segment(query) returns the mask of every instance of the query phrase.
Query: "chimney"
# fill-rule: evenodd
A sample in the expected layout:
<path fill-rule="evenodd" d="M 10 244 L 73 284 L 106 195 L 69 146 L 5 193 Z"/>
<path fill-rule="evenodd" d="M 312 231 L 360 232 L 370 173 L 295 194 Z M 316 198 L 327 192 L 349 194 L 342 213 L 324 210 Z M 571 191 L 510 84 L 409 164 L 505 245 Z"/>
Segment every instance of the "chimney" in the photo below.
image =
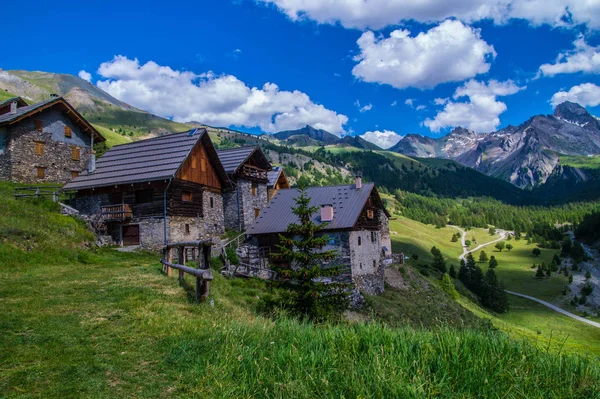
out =
<path fill-rule="evenodd" d="M 10 114 L 16 114 L 17 112 L 18 105 L 17 101 L 12 101 L 10 105 Z"/>
<path fill-rule="evenodd" d="M 95 151 L 92 150 L 90 153 L 88 168 L 88 172 L 91 173 L 95 171 L 95 167 L 96 160 Z"/>
<path fill-rule="evenodd" d="M 332 204 L 323 204 L 325 205 L 321 205 L 321 222 L 329 222 L 333 220 L 334 213 L 333 206 Z"/>
<path fill-rule="evenodd" d="M 358 190 L 362 189 L 362 179 L 360 175 L 356 175 L 355 180 L 355 188 Z"/>

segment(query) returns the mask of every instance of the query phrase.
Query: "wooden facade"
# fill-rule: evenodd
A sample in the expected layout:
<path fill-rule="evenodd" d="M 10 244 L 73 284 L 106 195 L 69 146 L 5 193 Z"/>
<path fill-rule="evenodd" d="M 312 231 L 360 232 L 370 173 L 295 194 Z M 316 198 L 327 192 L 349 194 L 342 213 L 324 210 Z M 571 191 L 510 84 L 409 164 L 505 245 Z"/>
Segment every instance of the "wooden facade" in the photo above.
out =
<path fill-rule="evenodd" d="M 192 182 L 220 190 L 222 187 L 221 183 L 204 147 L 201 142 L 198 142 L 192 150 L 190 155 L 183 163 L 176 175 L 176 178 L 187 181 Z"/>

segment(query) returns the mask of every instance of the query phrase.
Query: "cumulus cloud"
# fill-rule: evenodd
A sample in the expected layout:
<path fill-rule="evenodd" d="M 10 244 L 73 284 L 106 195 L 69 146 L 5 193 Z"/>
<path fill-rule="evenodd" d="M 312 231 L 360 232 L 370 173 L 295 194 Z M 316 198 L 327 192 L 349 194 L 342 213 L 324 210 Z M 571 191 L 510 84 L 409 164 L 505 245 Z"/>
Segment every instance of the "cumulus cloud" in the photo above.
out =
<path fill-rule="evenodd" d="M 435 98 L 434 100 L 434 104 L 437 105 L 442 105 L 446 104 L 449 100 L 449 98 Z"/>
<path fill-rule="evenodd" d="M 600 87 L 592 83 L 584 83 L 573 87 L 567 91 L 559 91 L 553 95 L 550 101 L 553 107 L 555 107 L 565 101 L 569 101 L 577 103 L 583 106 L 598 106 L 600 103 Z"/>
<path fill-rule="evenodd" d="M 296 129 L 306 125 L 310 125 L 339 135 L 345 132 L 344 126 L 348 121 L 347 116 L 337 113 L 311 101 L 308 95 L 299 91 L 282 91 L 275 83 L 266 83 L 261 87 L 250 87 L 233 75 L 216 75 L 211 72 L 199 74 L 188 71 L 178 71 L 166 66 L 162 66 L 152 61 L 142 64 L 136 59 L 129 59 L 123 56 L 115 56 L 113 60 L 101 64 L 97 72 L 105 79 L 97 82 L 98 87 L 121 100 L 152 113 L 178 121 L 197 121 L 211 125 L 257 127 L 266 132 Z"/>
<path fill-rule="evenodd" d="M 381 131 L 378 130 L 374 131 L 368 131 L 360 136 L 364 139 L 372 143 L 377 145 L 382 148 L 385 149 L 389 148 L 396 144 L 403 136 L 393 131 L 387 130 Z"/>
<path fill-rule="evenodd" d="M 415 109 L 418 111 L 425 110 L 426 108 L 426 106 L 424 105 L 418 105 Z"/>
<path fill-rule="evenodd" d="M 498 101 L 496 97 L 512 95 L 527 87 L 519 87 L 509 80 L 504 82 L 500 82 L 495 80 L 491 80 L 487 83 L 474 80 L 469 80 L 463 85 L 457 88 L 452 99 L 457 100 L 467 96 L 468 101 L 464 102 L 448 101 L 432 120 L 429 118 L 425 120 L 424 125 L 434 132 L 439 132 L 442 128 L 462 126 L 480 133 L 492 131 L 496 129 L 500 123 L 499 115 L 504 112 L 507 108 L 505 103 Z"/>
<path fill-rule="evenodd" d="M 414 99 L 410 98 L 409 98 L 405 100 L 404 104 L 410 107 L 414 107 L 413 106 Z"/>
<path fill-rule="evenodd" d="M 90 73 L 84 70 L 80 70 L 78 74 L 78 75 L 80 78 L 89 82 L 91 82 L 92 76 Z"/>
<path fill-rule="evenodd" d="M 354 76 L 364 81 L 390 85 L 396 88 L 416 87 L 422 89 L 432 88 L 441 83 L 461 81 L 489 71 L 491 65 L 488 61 L 496 55 L 494 48 L 482 39 L 479 30 L 465 25 L 461 21 L 447 20 L 439 25 L 414 37 L 410 36 L 411 32 L 407 30 L 393 30 L 388 38 L 378 37 L 371 31 L 364 32 L 357 42 L 361 52 L 354 59 L 359 63 L 351 70 Z"/>
<path fill-rule="evenodd" d="M 560 53 L 557 58 L 555 64 L 544 64 L 540 66 L 540 73 L 546 76 L 553 76 L 557 74 L 564 74 L 582 72 L 600 74 L 600 46 L 594 47 L 587 44 L 584 37 L 581 36 L 573 42 L 574 49 Z"/>
<path fill-rule="evenodd" d="M 345 28 L 372 29 L 380 29 L 386 26 L 399 24 L 404 21 L 413 20 L 424 23 L 439 22 L 451 17 L 457 18 L 465 22 L 473 22 L 489 18 L 499 25 L 511 19 L 524 19 L 535 25 L 548 24 L 552 26 L 571 26 L 579 24 L 586 24 L 592 28 L 600 28 L 600 2 L 588 0 L 431 0 L 423 1 L 401 0 L 257 0 L 265 3 L 272 4 L 294 21 L 306 19 L 329 24 L 341 23 Z"/>

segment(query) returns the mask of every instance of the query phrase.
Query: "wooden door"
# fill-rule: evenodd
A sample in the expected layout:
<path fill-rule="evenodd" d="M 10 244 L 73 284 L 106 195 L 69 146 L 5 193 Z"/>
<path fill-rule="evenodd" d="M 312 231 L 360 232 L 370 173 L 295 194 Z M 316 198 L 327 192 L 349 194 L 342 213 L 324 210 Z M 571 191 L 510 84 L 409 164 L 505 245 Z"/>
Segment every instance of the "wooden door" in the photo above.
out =
<path fill-rule="evenodd" d="M 139 245 L 140 243 L 139 229 L 139 225 L 128 225 L 122 226 L 123 238 L 123 246 L 128 246 Z"/>

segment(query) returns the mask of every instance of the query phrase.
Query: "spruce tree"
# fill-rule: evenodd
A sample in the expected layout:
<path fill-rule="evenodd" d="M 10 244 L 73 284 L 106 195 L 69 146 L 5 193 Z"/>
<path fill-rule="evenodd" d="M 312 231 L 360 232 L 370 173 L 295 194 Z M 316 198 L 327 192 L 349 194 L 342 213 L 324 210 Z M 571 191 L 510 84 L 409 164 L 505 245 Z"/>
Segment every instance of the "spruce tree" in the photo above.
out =
<path fill-rule="evenodd" d="M 448 273 L 444 273 L 441 283 L 442 289 L 451 296 L 452 299 L 457 299 L 459 296 L 453 282 Z"/>
<path fill-rule="evenodd" d="M 431 248 L 431 252 L 434 258 L 433 261 L 432 266 L 436 269 L 445 274 L 447 270 L 445 261 L 441 252 L 437 247 L 434 246 Z"/>
<path fill-rule="evenodd" d="M 495 256 L 491 256 L 490 260 L 489 261 L 489 268 L 494 269 L 492 268 L 496 268 L 498 266 L 498 262 Z"/>
<path fill-rule="evenodd" d="M 509 304 L 508 297 L 501 282 L 499 282 L 493 269 L 489 269 L 486 274 L 483 283 L 484 288 L 481 297 L 483 305 L 498 313 L 506 313 L 509 309 Z"/>
<path fill-rule="evenodd" d="M 532 254 L 536 257 L 539 257 L 541 254 L 541 250 L 537 247 L 532 250 Z"/>
<path fill-rule="evenodd" d="M 449 273 L 450 277 L 454 279 L 457 278 L 457 273 L 454 265 L 451 265 L 449 269 Z"/>
<path fill-rule="evenodd" d="M 293 223 L 288 226 L 285 235 L 279 234 L 280 245 L 276 246 L 280 252 L 272 255 L 276 258 L 285 261 L 291 266 L 287 268 L 274 267 L 279 277 L 273 284 L 278 287 L 284 289 L 283 299 L 281 305 L 288 308 L 296 314 L 317 321 L 324 320 L 338 315 L 348 307 L 348 284 L 336 282 L 334 278 L 340 274 L 340 269 L 336 267 L 323 267 L 323 263 L 334 259 L 338 252 L 334 250 L 320 251 L 330 240 L 328 236 L 318 234 L 327 224 L 315 224 L 311 218 L 320 208 L 315 206 L 310 207 L 310 198 L 306 195 L 306 186 L 301 186 L 299 190 L 300 194 L 295 200 L 296 206 L 292 208 L 292 213 L 298 217 L 299 223 Z M 328 283 L 323 282 L 322 278 L 332 278 L 332 282 Z"/>
<path fill-rule="evenodd" d="M 488 256 L 486 252 L 482 250 L 480 253 L 479 260 L 479 262 L 487 262 L 489 260 Z"/>
<path fill-rule="evenodd" d="M 535 276 L 536 278 L 540 279 L 545 277 L 545 274 L 541 266 L 538 266 Z"/>

